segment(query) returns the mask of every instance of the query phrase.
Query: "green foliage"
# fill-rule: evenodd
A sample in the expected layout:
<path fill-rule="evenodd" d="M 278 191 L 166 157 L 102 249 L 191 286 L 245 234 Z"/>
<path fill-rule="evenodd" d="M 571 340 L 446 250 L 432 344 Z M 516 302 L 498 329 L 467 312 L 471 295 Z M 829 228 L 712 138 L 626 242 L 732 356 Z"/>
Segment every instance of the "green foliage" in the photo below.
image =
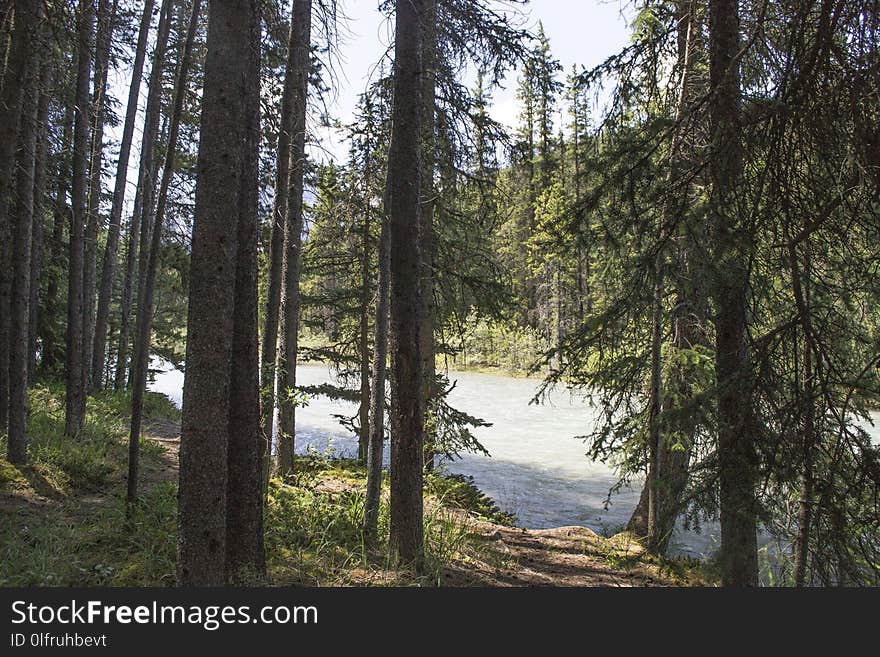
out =
<path fill-rule="evenodd" d="M 46 512 L 24 511 L 0 530 L 0 586 L 169 586 L 175 583 L 177 486 L 163 482 L 145 493 L 127 520 L 123 500 L 116 500 L 108 507 L 72 501 Z"/>
<path fill-rule="evenodd" d="M 441 504 L 470 512 L 477 517 L 493 523 L 512 527 L 516 522 L 515 516 L 500 509 L 497 504 L 476 486 L 472 477 L 458 474 L 442 473 L 427 473 L 425 480 L 425 491 L 438 499 Z"/>

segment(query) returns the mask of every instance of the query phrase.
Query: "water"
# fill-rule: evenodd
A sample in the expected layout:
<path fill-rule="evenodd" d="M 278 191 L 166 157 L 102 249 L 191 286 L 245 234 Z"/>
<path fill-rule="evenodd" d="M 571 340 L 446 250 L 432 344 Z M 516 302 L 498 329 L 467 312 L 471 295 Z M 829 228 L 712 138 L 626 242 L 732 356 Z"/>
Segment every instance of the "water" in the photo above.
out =
<path fill-rule="evenodd" d="M 582 399 L 562 390 L 553 391 L 542 405 L 529 405 L 538 385 L 537 381 L 490 374 L 450 373 L 450 379 L 458 382 L 448 398 L 453 407 L 493 423 L 491 427 L 481 427 L 474 430 L 475 435 L 492 456 L 466 454 L 460 459 L 446 464 L 448 471 L 473 476 L 478 486 L 504 509 L 516 515 L 521 526 L 536 529 L 570 525 L 586 526 L 598 532 L 619 530 L 627 521 L 638 500 L 641 486 L 640 480 L 612 496 L 606 507 L 609 491 L 616 481 L 613 471 L 606 465 L 586 459 L 586 446 L 575 437 L 589 433 L 596 412 Z M 357 411 L 357 404 L 316 397 L 309 400 L 308 406 L 297 410 L 297 452 L 302 453 L 310 449 L 325 453 L 350 456 L 356 454 L 357 440 L 341 426 L 334 415 L 354 416 Z M 707 522 L 700 533 L 677 527 L 669 547 L 672 553 L 701 557 L 711 554 L 718 547 L 718 527 Z M 183 374 L 171 369 L 159 374 L 150 388 L 166 394 L 180 406 L 182 396 Z M 333 381 L 333 374 L 324 366 L 300 365 L 297 369 L 297 382 L 305 387 Z M 876 442 L 880 442 L 880 414 L 874 414 L 875 425 L 867 428 Z"/>

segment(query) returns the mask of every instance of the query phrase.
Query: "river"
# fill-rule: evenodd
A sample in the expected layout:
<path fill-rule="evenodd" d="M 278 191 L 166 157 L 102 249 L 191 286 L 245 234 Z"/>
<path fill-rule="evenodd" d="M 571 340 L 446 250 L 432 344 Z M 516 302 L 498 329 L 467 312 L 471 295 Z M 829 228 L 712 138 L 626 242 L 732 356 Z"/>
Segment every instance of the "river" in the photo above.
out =
<path fill-rule="evenodd" d="M 454 407 L 492 423 L 490 427 L 479 427 L 473 432 L 491 456 L 468 454 L 444 465 L 449 471 L 472 476 L 480 489 L 495 500 L 501 508 L 515 514 L 520 526 L 536 529 L 570 525 L 585 526 L 600 533 L 619 530 L 627 521 L 638 499 L 641 481 L 613 495 L 606 506 L 609 491 L 617 480 L 609 466 L 587 459 L 585 445 L 577 437 L 590 431 L 596 413 L 584 400 L 563 390 L 554 390 L 542 405 L 530 405 L 539 381 L 492 374 L 452 372 L 449 379 L 457 382 L 449 397 L 449 403 Z M 301 453 L 311 449 L 324 453 L 349 456 L 356 453 L 357 440 L 340 425 L 334 415 L 352 416 L 357 412 L 355 403 L 312 397 L 305 407 L 297 409 L 297 451 Z M 670 552 L 704 558 L 718 547 L 718 526 L 710 521 L 697 532 L 678 526 L 671 540 Z M 175 369 L 158 373 L 149 389 L 167 394 L 176 404 L 181 405 L 183 374 Z M 326 366 L 301 364 L 297 369 L 298 384 L 307 386 L 330 382 L 334 378 Z M 875 426 L 868 428 L 876 441 L 880 439 L 880 415 L 875 415 Z"/>

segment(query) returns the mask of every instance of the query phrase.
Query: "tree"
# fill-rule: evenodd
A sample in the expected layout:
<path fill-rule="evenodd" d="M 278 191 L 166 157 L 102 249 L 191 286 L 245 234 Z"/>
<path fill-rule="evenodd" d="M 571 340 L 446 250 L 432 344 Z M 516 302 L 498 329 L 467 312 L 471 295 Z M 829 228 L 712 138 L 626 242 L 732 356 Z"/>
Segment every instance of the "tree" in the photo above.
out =
<path fill-rule="evenodd" d="M 261 23 L 258 3 L 253 2 L 248 23 L 243 24 L 247 37 L 244 121 L 245 126 L 238 210 L 237 256 L 232 345 L 230 368 L 230 407 L 227 456 L 226 575 L 228 582 L 248 581 L 265 575 L 265 562 L 263 536 L 263 459 L 268 450 L 268 438 L 261 432 L 260 383 L 257 312 L 258 308 L 257 226 L 259 179 L 260 111 L 260 37 Z"/>
<path fill-rule="evenodd" d="M 13 238 L 13 264 L 9 361 L 9 380 L 8 455 L 10 463 L 23 464 L 27 459 L 27 441 L 26 437 L 28 365 L 28 336 L 30 291 L 31 243 L 33 219 L 34 175 L 37 130 L 36 121 L 39 91 L 36 84 L 39 78 L 40 60 L 32 53 L 39 47 L 35 33 L 40 20 L 39 9 L 16 3 L 16 31 L 22 31 L 16 46 L 25 50 L 16 56 L 23 58 L 24 68 L 22 79 L 29 83 L 30 90 L 24 94 L 20 114 L 16 179 L 15 226 Z"/>
<path fill-rule="evenodd" d="M 712 196 L 712 220 L 715 238 L 713 258 L 716 269 L 713 276 L 712 295 L 716 308 L 716 377 L 719 390 L 718 409 L 718 442 L 721 518 L 721 556 L 722 578 L 725 585 L 740 586 L 757 586 L 757 544 L 755 446 L 755 428 L 751 405 L 751 375 L 746 344 L 747 317 L 746 312 L 748 279 L 746 265 L 748 257 L 747 245 L 740 234 L 741 221 L 737 216 L 737 189 L 742 167 L 742 146 L 740 140 L 739 10 L 737 0 L 711 0 L 709 10 L 710 58 L 710 107 L 713 156 L 711 162 Z"/>
<path fill-rule="evenodd" d="M 275 184 L 273 202 L 266 304 L 264 326 L 262 337 L 261 362 L 262 428 L 266 441 L 267 449 L 265 457 L 264 476 L 268 479 L 272 435 L 276 403 L 276 364 L 278 360 L 278 336 L 284 252 L 284 244 L 288 207 L 291 152 L 291 143 L 293 136 L 293 100 L 297 77 L 295 73 L 298 57 L 295 39 L 301 39 L 300 32 L 303 28 L 301 14 L 291 17 L 288 34 L 287 53 L 279 119 L 280 125 L 276 150 Z M 300 21 L 300 25 L 295 25 L 295 18 Z"/>
<path fill-rule="evenodd" d="M 249 288 L 252 262 L 241 262 L 251 246 L 239 244 L 239 237 L 250 230 L 243 225 L 254 221 L 254 123 L 257 117 L 258 90 L 254 59 L 259 51 L 259 3 L 255 0 L 237 0 L 211 3 L 209 9 L 195 216 L 193 231 L 190 300 L 187 329 L 187 367 L 185 376 L 180 461 L 178 556 L 178 579 L 181 585 L 221 585 L 233 576 L 230 555 L 246 553 L 229 544 L 229 503 L 238 504 L 238 490 L 230 491 L 229 456 L 237 453 L 242 444 L 235 442 L 230 451 L 230 432 L 246 426 L 257 431 L 253 436 L 235 438 L 247 442 L 259 464 L 259 389 L 246 394 L 236 386 L 251 385 L 257 381 L 256 363 L 241 340 L 256 340 L 256 335 L 245 336 L 247 322 L 241 314 L 254 309 L 255 299 L 236 310 L 242 290 Z M 255 371 L 233 372 L 233 365 L 247 360 Z M 248 396 L 254 409 L 236 408 Z M 232 383 L 232 377 L 245 376 L 248 383 Z M 255 482 L 258 502 L 260 482 Z"/>
<path fill-rule="evenodd" d="M 89 81 L 94 18 L 93 0 L 80 0 L 77 15 L 77 62 L 73 148 L 72 209 L 69 245 L 68 302 L 66 345 L 66 395 L 65 434 L 72 436 L 78 435 L 83 426 L 86 404 L 86 395 L 82 346 L 85 328 L 84 315 L 85 311 L 83 279 L 85 226 L 87 211 L 87 171 L 90 111 L 89 100 Z"/>
<path fill-rule="evenodd" d="M 48 161 L 50 153 L 50 131 L 48 127 L 51 92 L 49 88 L 51 68 L 50 59 L 41 62 L 39 79 L 37 83 L 39 91 L 36 118 L 36 142 L 34 160 L 33 203 L 33 224 L 31 244 L 31 263 L 29 280 L 28 327 L 28 382 L 31 386 L 36 380 L 38 341 L 40 329 L 40 316 L 39 307 L 40 283 L 43 271 L 43 265 L 46 200 L 46 182 Z"/>
<path fill-rule="evenodd" d="M 158 135 L 162 96 L 162 73 L 170 30 L 173 0 L 163 0 L 161 8 L 148 85 L 148 96 L 145 110 L 138 179 L 132 214 L 129 225 L 125 272 L 120 309 L 120 322 L 115 379 L 116 390 L 125 387 L 128 372 L 130 320 L 133 296 L 144 276 L 136 277 L 135 268 L 139 262 L 146 264 L 148 260 L 145 256 L 138 259 L 139 250 L 147 249 L 145 231 L 149 226 L 152 213 L 156 173 L 154 157 Z"/>
<path fill-rule="evenodd" d="M 421 204 L 419 210 L 420 285 L 419 335 L 422 366 L 424 408 L 428 411 L 436 395 L 435 355 L 434 342 L 434 289 L 433 285 L 434 215 L 435 192 L 434 187 L 435 135 L 435 95 L 438 49 L 436 25 L 437 7 L 436 0 L 424 0 L 424 31 L 422 49 L 423 80 L 422 141 L 420 184 Z M 432 439 L 427 437 L 428 446 L 425 451 L 425 466 L 431 471 L 434 466 L 434 452 L 430 445 Z"/>
<path fill-rule="evenodd" d="M 23 85 L 4 84 L 2 90 L 2 101 L 0 105 L 0 250 L 0 324 L 0 432 L 7 428 L 10 398 L 10 348 L 12 280 L 10 274 L 12 267 L 13 222 L 12 218 L 13 196 L 13 178 L 23 97 Z M 9 50 L 5 69 L 7 73 L 5 79 L 26 79 L 31 51 L 31 14 L 26 2 L 15 2 L 14 24 L 11 29 Z"/>
<path fill-rule="evenodd" d="M 85 233 L 83 283 L 84 297 L 82 376 L 87 393 L 93 390 L 92 364 L 95 326 L 95 303 L 100 205 L 102 188 L 103 140 L 107 103 L 107 83 L 112 36 L 118 1 L 99 0 L 97 14 L 97 29 L 95 47 L 92 113 L 91 147 L 89 165 L 89 183 L 87 207 L 87 223 Z"/>
<path fill-rule="evenodd" d="M 107 238 L 102 264 L 95 324 L 91 381 L 95 388 L 102 388 L 106 354 L 107 326 L 109 320 L 112 289 L 115 276 L 122 215 L 124 205 L 131 148 L 137 116 L 138 103 L 152 15 L 154 0 L 145 0 L 142 12 L 129 87 L 129 92 L 117 166 Z"/>
<path fill-rule="evenodd" d="M 135 339 L 135 356 L 133 365 L 131 414 L 129 444 L 128 503 L 133 504 L 137 498 L 139 447 L 144 395 L 146 388 L 149 361 L 154 304 L 153 299 L 155 280 L 159 264 L 161 243 L 169 185 L 174 172 L 175 157 L 192 50 L 199 19 L 201 0 L 194 0 L 188 24 L 184 45 L 177 66 L 172 113 L 170 120 L 169 135 L 158 195 L 153 227 L 150 232 L 151 240 L 149 250 L 141 249 L 141 257 L 148 261 L 144 269 L 144 277 L 139 287 L 137 321 Z"/>
<path fill-rule="evenodd" d="M 392 371 L 391 442 L 391 543 L 393 555 L 402 563 L 421 569 L 424 556 L 422 480 L 423 476 L 423 460 L 424 386 L 419 332 L 420 286 L 419 208 L 420 204 L 420 146 L 422 137 L 423 91 L 424 86 L 422 64 L 425 5 L 421 0 L 397 3 L 395 14 L 395 51 L 391 138 L 389 147 L 386 189 L 386 208 L 389 224 L 390 252 Z"/>
<path fill-rule="evenodd" d="M 278 369 L 280 397 L 279 405 L 278 464 L 282 477 L 293 471 L 295 445 L 296 369 L 299 327 L 301 250 L 303 223 L 303 179 L 306 155 L 305 147 L 310 51 L 312 0 L 294 0 L 292 16 L 291 57 L 293 80 L 292 140 L 290 154 L 288 202 L 284 239 L 283 282 L 284 293 L 283 300 L 280 355 Z"/>

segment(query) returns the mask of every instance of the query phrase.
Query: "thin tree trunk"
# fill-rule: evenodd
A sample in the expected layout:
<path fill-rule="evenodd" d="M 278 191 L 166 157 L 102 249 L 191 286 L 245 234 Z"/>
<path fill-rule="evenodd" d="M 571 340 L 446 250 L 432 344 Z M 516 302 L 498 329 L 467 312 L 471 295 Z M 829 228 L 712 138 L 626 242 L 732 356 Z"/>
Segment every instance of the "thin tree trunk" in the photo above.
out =
<path fill-rule="evenodd" d="M 103 384 L 106 350 L 107 329 L 113 284 L 116 268 L 122 213 L 124 205 L 130 154 L 138 108 L 138 103 L 152 15 L 154 0 L 145 0 L 139 29 L 125 118 L 117 167 L 107 240 L 103 257 L 95 323 L 92 368 L 92 384 L 94 388 L 101 388 Z"/>
<path fill-rule="evenodd" d="M 366 192 L 364 196 L 365 202 L 362 231 L 361 286 L 360 303 L 359 336 L 360 377 L 359 434 L 358 461 L 366 463 L 370 436 L 369 418 L 370 414 L 370 362 L 371 354 L 369 348 L 369 318 L 371 293 L 370 276 L 370 257 L 371 209 L 369 196 L 370 184 L 370 156 L 368 152 L 364 167 L 366 180 L 365 185 Z"/>
<path fill-rule="evenodd" d="M 2 13 L 0 13 L 0 94 L 5 84 L 7 65 L 11 44 L 11 40 L 13 16 L 13 0 L 4 0 L 0 5 L 2 8 Z"/>
<path fill-rule="evenodd" d="M 127 498 L 129 504 L 136 502 L 139 470 L 139 443 L 143 405 L 149 362 L 152 323 L 154 286 L 160 253 L 161 241 L 167 195 L 171 179 L 174 173 L 174 162 L 192 49 L 198 25 L 201 0 L 194 0 L 182 54 L 177 66 L 172 113 L 170 122 L 169 135 L 155 215 L 155 223 L 151 232 L 151 242 L 144 279 L 140 287 L 136 325 L 134 366 L 132 380 L 132 400 L 129 445 L 128 491 Z"/>
<path fill-rule="evenodd" d="M 49 140 L 48 121 L 50 98 L 48 87 L 50 79 L 51 66 L 48 61 L 41 63 L 38 87 L 39 97 L 36 118 L 36 146 L 34 166 L 33 195 L 33 219 L 31 243 L 31 264 L 29 290 L 28 353 L 28 382 L 33 385 L 36 376 L 37 352 L 37 341 L 40 323 L 39 310 L 39 293 L 43 267 L 44 241 L 46 164 L 50 144 Z"/>
<path fill-rule="evenodd" d="M 434 426 L 427 415 L 431 413 L 436 394 L 434 334 L 434 297 L 433 278 L 435 189 L 433 184 L 435 155 L 435 94 L 437 59 L 437 43 L 436 28 L 437 0 L 424 0 L 424 38 L 422 51 L 423 63 L 422 154 L 420 175 L 421 193 L 421 204 L 419 210 L 419 240 L 421 257 L 420 272 L 420 298 L 419 331 L 423 376 L 423 392 L 427 426 Z M 424 463 L 426 470 L 433 470 L 436 448 L 434 444 L 436 433 L 428 436 L 426 431 Z"/>
<path fill-rule="evenodd" d="M 242 169 L 238 210 L 238 245 L 235 290 L 232 354 L 230 377 L 230 407 L 227 462 L 226 557 L 227 580 L 234 582 L 249 581 L 266 573 L 263 538 L 262 463 L 266 448 L 266 439 L 261 430 L 259 372 L 257 229 L 259 182 L 260 104 L 260 72 L 259 59 L 260 29 L 259 12 L 253 11 L 250 24 L 241 25 L 240 29 L 249 31 L 248 69 L 244 116 L 247 123 L 244 150 L 241 160 Z"/>
<path fill-rule="evenodd" d="M 293 5 L 291 48 L 292 52 L 294 81 L 293 94 L 293 116 L 287 215 L 285 227 L 283 275 L 284 283 L 284 294 L 282 324 L 282 346 L 279 364 L 280 409 L 278 443 L 278 461 L 280 474 L 285 477 L 293 471 L 295 447 L 295 404 L 290 395 L 296 390 L 296 366 L 298 346 L 299 311 L 299 290 L 301 262 L 301 243 L 303 224 L 303 179 L 305 160 L 305 140 L 311 29 L 311 0 L 294 0 Z"/>
<path fill-rule="evenodd" d="M 371 385 L 370 420 L 370 432 L 367 459 L 367 482 L 364 519 L 364 534 L 367 545 L 372 546 L 376 544 L 382 483 L 383 448 L 385 433 L 385 392 L 387 352 L 388 347 L 390 275 L 390 240 L 388 215 L 384 212 L 381 221 L 381 233 L 378 252 L 378 271 L 375 328 L 375 338 L 373 352 L 373 372 Z"/>
<path fill-rule="evenodd" d="M 10 332 L 8 447 L 8 458 L 11 463 L 22 464 L 27 461 L 27 443 L 26 432 L 27 410 L 28 327 L 29 321 L 30 278 L 36 136 L 36 117 L 39 91 L 35 88 L 38 77 L 39 60 L 35 57 L 34 31 L 40 18 L 37 14 L 39 7 L 27 7 L 16 5 L 16 22 L 20 21 L 26 43 L 16 45 L 27 48 L 23 76 L 17 79 L 24 81 L 26 90 L 21 105 L 16 178 L 16 213 L 13 240 L 13 267 Z"/>
<path fill-rule="evenodd" d="M 129 340 L 131 311 L 135 288 L 139 289 L 142 276 L 135 280 L 135 269 L 141 244 L 145 242 L 142 238 L 142 224 L 152 216 L 153 198 L 156 177 L 154 162 L 155 146 L 159 131 L 162 94 L 162 72 L 170 29 L 173 0 L 163 0 L 160 13 L 155 46 L 152 59 L 142 139 L 138 181 L 128 233 L 128 243 L 126 257 L 126 268 L 121 301 L 120 329 L 115 378 L 116 390 L 126 386 L 126 375 L 129 370 Z M 140 258 L 140 262 L 146 262 L 146 258 Z"/>
<path fill-rule="evenodd" d="M 230 0 L 210 3 L 209 8 L 195 212 L 193 228 L 190 293 L 187 333 L 187 362 L 184 386 L 179 480 L 178 547 L 177 571 L 179 584 L 189 586 L 223 585 L 227 580 L 227 502 L 231 377 L 239 375 L 231 370 L 236 344 L 235 300 L 237 286 L 239 221 L 230 221 L 230 209 L 240 209 L 249 204 L 242 184 L 248 174 L 251 132 L 249 102 L 253 75 L 250 60 L 257 45 L 252 40 L 250 27 L 257 11 L 258 0 Z"/>
<path fill-rule="evenodd" d="M 694 428 L 684 421 L 675 430 L 684 437 L 685 449 L 675 449 L 673 440 L 662 440 L 659 425 L 652 419 L 649 440 L 649 473 L 639 502 L 628 523 L 627 529 L 647 538 L 650 550 L 661 553 L 665 551 L 681 506 L 682 496 L 686 486 Z M 673 194 L 671 190 L 679 186 L 683 167 L 682 141 L 684 130 L 682 122 L 693 95 L 691 79 L 695 62 L 695 8 L 692 0 L 683 0 L 677 4 L 678 66 L 681 72 L 674 120 L 676 124 L 670 148 L 666 187 L 670 191 L 664 203 L 660 242 L 665 242 L 671 224 L 688 226 L 683 216 L 687 209 L 689 186 L 684 184 L 680 192 Z M 705 318 L 705 303 L 700 301 L 702 290 L 699 283 L 701 276 L 691 256 L 693 236 L 686 226 L 679 242 L 679 255 L 682 262 L 678 276 L 678 297 L 672 320 L 675 327 L 673 342 L 676 350 L 689 349 L 707 343 L 699 323 Z M 692 395 L 691 371 L 687 370 L 677 374 L 677 382 L 670 381 L 667 387 L 678 392 L 670 396 L 669 404 L 664 404 L 660 394 L 660 347 L 665 268 L 658 255 L 655 286 L 652 350 L 652 412 L 659 412 L 661 406 L 681 405 L 687 404 Z"/>
<path fill-rule="evenodd" d="M 395 52 L 392 127 L 389 149 L 387 179 L 387 209 L 390 227 L 391 273 L 392 404 L 391 423 L 391 547 L 393 556 L 399 563 L 411 565 L 418 571 L 423 567 L 424 555 L 423 514 L 423 462 L 424 384 L 420 342 L 420 268 L 419 219 L 423 91 L 422 50 L 425 9 L 423 0 L 413 0 L 396 4 Z"/>
<path fill-rule="evenodd" d="M 57 183 L 56 194 L 53 204 L 53 227 L 49 250 L 45 296 L 43 305 L 44 311 L 40 315 L 40 327 L 41 347 L 40 370 L 45 373 L 54 372 L 60 359 L 58 343 L 58 330 L 56 318 L 58 314 L 59 275 L 63 268 L 63 254 L 64 226 L 70 223 L 71 208 L 68 206 L 67 197 L 71 180 L 70 171 L 73 124 L 74 118 L 72 105 L 68 105 L 65 111 L 63 122 L 62 137 L 55 174 Z"/>
<path fill-rule="evenodd" d="M 734 204 L 734 195 L 742 168 L 739 119 L 740 107 L 740 82 L 738 57 L 740 20 L 737 0 L 711 0 L 710 5 L 710 112 L 713 153 L 710 168 L 713 185 L 711 201 L 715 236 L 715 252 L 713 256 L 717 269 L 714 296 L 716 311 L 716 377 L 719 390 L 718 411 L 718 449 L 720 484 L 721 555 L 722 583 L 727 586 L 757 586 L 757 533 L 754 452 L 754 424 L 752 420 L 749 360 L 746 343 L 746 312 L 748 277 L 745 261 L 745 246 L 737 235 L 741 228 Z"/>
<path fill-rule="evenodd" d="M 663 292 L 663 255 L 658 253 L 654 269 L 654 281 L 651 353 L 651 374 L 649 404 L 649 424 L 648 447 L 649 463 L 647 483 L 648 493 L 647 548 L 653 552 L 657 552 L 660 541 L 657 519 L 658 509 L 659 465 L 659 457 L 661 446 L 661 435 L 659 418 L 661 410 L 661 367 Z"/>
<path fill-rule="evenodd" d="M 100 204 L 102 187 L 103 139 L 106 110 L 106 93 L 111 39 L 117 4 L 117 0 L 109 7 L 109 0 L 99 0 L 97 18 L 98 27 L 96 41 L 93 100 L 92 104 L 93 120 L 92 140 L 89 171 L 89 190 L 84 252 L 83 291 L 83 349 L 82 374 L 87 392 L 92 392 L 92 361 L 95 324 L 95 304 L 97 265 L 98 237 L 100 226 Z"/>
<path fill-rule="evenodd" d="M 13 225 L 12 213 L 14 189 L 13 185 L 17 144 L 24 85 L 9 84 L 4 86 L 0 98 L 0 434 L 6 430 L 8 421 L 10 386 L 10 324 L 12 281 L 12 267 L 13 253 L 12 249 Z M 31 48 L 30 43 L 31 33 L 29 23 L 25 17 L 29 15 L 29 3 L 25 0 L 16 0 L 14 14 L 10 28 L 9 51 L 6 60 L 7 77 L 22 80 L 27 71 Z"/>
<path fill-rule="evenodd" d="M 269 260 L 268 285 L 261 355 L 261 420 L 267 448 L 264 458 L 264 484 L 268 483 L 270 466 L 272 433 L 276 403 L 276 366 L 278 359 L 278 336 L 284 252 L 284 237 L 288 207 L 291 147 L 291 140 L 293 132 L 293 99 L 296 82 L 295 67 L 297 62 L 295 45 L 299 27 L 294 24 L 294 16 L 291 16 L 284 84 L 282 92 L 279 133 L 278 138 L 276 160 L 275 193 L 273 201 L 272 226 Z"/>
<path fill-rule="evenodd" d="M 92 0 L 80 0 L 77 18 L 77 64 L 73 153 L 72 199 L 72 221 L 69 243 L 68 308 L 67 316 L 68 322 L 66 340 L 66 398 L 65 433 L 70 436 L 78 435 L 83 426 L 86 403 L 83 370 L 84 297 L 83 284 L 84 248 L 84 232 L 87 209 L 87 175 L 89 132 L 89 85 L 94 9 Z"/>
<path fill-rule="evenodd" d="M 795 543 L 795 555 L 794 582 L 796 587 L 803 587 L 806 582 L 807 564 L 809 552 L 809 539 L 812 525 L 813 471 L 813 455 L 816 439 L 816 418 L 814 394 L 813 329 L 810 317 L 810 281 L 811 259 L 807 244 L 807 250 L 804 256 L 804 271 L 802 275 L 798 270 L 796 248 L 792 247 L 790 251 L 793 285 L 804 337 L 803 341 L 804 421 L 802 441 L 802 477 L 798 517 L 798 527 Z"/>

